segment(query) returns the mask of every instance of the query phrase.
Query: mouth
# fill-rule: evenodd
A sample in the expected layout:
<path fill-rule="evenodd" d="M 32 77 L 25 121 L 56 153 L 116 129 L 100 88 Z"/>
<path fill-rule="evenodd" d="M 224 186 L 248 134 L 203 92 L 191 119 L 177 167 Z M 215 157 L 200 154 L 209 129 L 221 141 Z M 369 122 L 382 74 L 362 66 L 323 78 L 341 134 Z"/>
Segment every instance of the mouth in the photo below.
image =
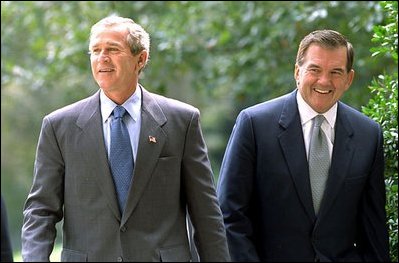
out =
<path fill-rule="evenodd" d="M 97 72 L 102 73 L 107 73 L 112 72 L 115 70 L 111 68 L 104 68 L 102 69 L 101 69 Z"/>
<path fill-rule="evenodd" d="M 317 93 L 325 95 L 326 94 L 328 94 L 332 92 L 332 90 L 323 90 L 315 88 L 314 87 L 313 91 L 317 92 Z"/>

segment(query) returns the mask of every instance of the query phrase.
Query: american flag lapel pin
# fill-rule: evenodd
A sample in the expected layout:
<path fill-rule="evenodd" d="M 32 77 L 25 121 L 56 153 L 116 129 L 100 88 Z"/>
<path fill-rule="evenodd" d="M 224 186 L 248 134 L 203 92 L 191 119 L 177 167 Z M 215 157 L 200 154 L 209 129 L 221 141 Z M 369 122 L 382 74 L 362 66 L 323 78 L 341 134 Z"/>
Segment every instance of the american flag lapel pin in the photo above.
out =
<path fill-rule="evenodd" d="M 156 142 L 156 137 L 152 136 L 147 137 L 149 138 L 149 142 L 152 143 L 156 143 L 157 141 Z"/>

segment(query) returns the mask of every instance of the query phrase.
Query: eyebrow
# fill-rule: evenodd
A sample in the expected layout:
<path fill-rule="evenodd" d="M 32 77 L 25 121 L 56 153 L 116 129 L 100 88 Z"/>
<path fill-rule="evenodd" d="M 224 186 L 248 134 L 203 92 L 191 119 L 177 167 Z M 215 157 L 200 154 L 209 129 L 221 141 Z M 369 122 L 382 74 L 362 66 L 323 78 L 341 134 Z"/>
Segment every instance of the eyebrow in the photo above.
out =
<path fill-rule="evenodd" d="M 318 65 L 316 64 L 311 63 L 313 64 L 310 64 L 306 67 L 309 68 L 320 68 L 318 69 L 322 68 Z M 345 69 L 338 67 L 336 67 L 332 69 L 332 71 L 336 71 L 345 72 Z"/>
<path fill-rule="evenodd" d="M 314 63 L 307 65 L 307 68 L 322 68 L 316 64 L 312 64 Z"/>
<path fill-rule="evenodd" d="M 110 46 L 122 47 L 122 45 L 121 45 L 117 42 L 108 41 L 104 43 L 100 43 L 98 42 L 91 46 L 91 48 L 96 47 L 103 44 Z"/>

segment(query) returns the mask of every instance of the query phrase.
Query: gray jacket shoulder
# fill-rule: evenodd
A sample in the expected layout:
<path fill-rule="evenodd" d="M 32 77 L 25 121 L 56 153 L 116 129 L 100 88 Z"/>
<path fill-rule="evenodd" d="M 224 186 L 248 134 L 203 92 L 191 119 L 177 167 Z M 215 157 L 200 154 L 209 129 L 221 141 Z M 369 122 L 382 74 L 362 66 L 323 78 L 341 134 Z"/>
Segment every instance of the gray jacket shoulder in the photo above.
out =
<path fill-rule="evenodd" d="M 89 106 L 87 105 L 93 104 L 92 106 L 96 106 L 95 102 L 97 101 L 97 105 L 99 109 L 99 93 L 100 92 L 96 92 L 96 93 L 89 97 L 83 99 L 55 110 L 44 117 L 53 121 L 61 121 L 59 120 L 67 121 L 72 119 L 76 120 L 78 118 L 82 111 L 83 111 Z"/>

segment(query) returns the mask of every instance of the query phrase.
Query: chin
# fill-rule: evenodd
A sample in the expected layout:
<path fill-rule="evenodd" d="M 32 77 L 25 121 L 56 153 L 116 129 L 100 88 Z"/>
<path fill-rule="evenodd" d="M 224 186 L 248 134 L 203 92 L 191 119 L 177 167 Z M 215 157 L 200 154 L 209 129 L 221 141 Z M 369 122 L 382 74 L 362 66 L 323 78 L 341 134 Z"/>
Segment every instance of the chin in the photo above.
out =
<path fill-rule="evenodd" d="M 327 107 L 320 107 L 315 109 L 318 113 L 322 114 L 328 111 L 330 109 Z"/>
<path fill-rule="evenodd" d="M 98 82 L 99 87 L 105 91 L 111 90 L 112 86 L 108 84 L 102 82 Z"/>

